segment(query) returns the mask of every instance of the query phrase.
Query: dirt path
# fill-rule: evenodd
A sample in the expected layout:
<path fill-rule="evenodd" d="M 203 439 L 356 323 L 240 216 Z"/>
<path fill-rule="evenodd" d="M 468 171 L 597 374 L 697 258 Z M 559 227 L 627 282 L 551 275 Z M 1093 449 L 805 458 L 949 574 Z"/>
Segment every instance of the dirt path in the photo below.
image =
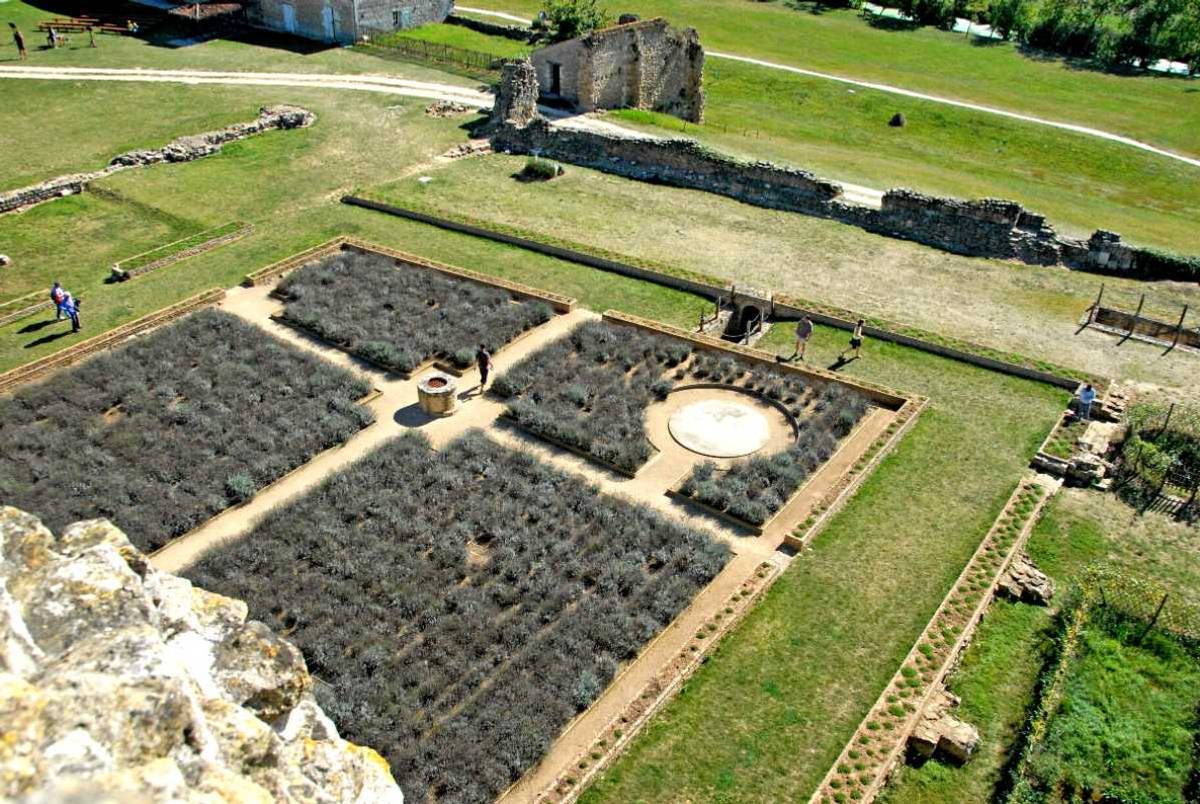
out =
<path fill-rule="evenodd" d="M 1200 168 L 1200 160 L 1177 153 L 1128 137 L 1085 126 L 1051 120 L 1008 110 L 918 92 L 891 85 L 861 80 L 772 62 L 739 55 L 707 50 L 706 55 L 713 58 L 735 61 L 820 79 L 838 82 L 858 87 L 1005 117 L 1011 119 L 1055 128 L 1102 139 L 1131 147 L 1185 163 Z M 512 14 L 475 8 L 458 6 L 457 11 L 494 17 L 527 25 L 530 20 Z"/>

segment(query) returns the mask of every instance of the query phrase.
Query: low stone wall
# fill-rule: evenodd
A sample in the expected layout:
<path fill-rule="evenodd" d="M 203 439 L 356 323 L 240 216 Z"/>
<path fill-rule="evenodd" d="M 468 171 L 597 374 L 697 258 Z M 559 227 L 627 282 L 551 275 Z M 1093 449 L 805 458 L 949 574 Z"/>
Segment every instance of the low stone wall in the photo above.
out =
<path fill-rule="evenodd" d="M 1125 244 L 1117 234 L 1098 229 L 1087 242 L 1060 236 L 1042 215 L 1026 209 L 1017 202 L 998 199 L 963 200 L 932 196 L 901 188 L 886 191 L 879 209 L 845 201 L 840 185 L 804 170 L 761 161 L 747 162 L 715 152 L 688 138 L 661 139 L 555 127 L 534 114 L 512 117 L 509 125 L 498 125 L 493 136 L 494 150 L 524 154 L 533 154 L 634 179 L 715 193 L 757 206 L 803 213 L 837 220 L 879 234 L 920 243 L 966 256 L 1013 260 L 1036 265 L 1063 265 L 1073 269 L 1169 280 L 1200 281 L 1200 259 Z"/>
<path fill-rule="evenodd" d="M 829 202 L 841 196 L 841 186 L 803 170 L 782 167 L 766 162 L 744 162 L 715 152 L 690 139 L 658 139 L 623 137 L 576 129 L 553 128 L 541 117 L 521 128 L 505 125 L 493 137 L 493 149 L 528 154 L 535 154 L 635 179 L 716 193 L 760 206 L 812 214 L 826 214 Z"/>
<path fill-rule="evenodd" d="M 273 129 L 290 129 L 307 127 L 315 121 L 315 115 L 298 107 L 280 105 L 261 108 L 258 118 L 252 122 L 235 124 L 215 131 L 180 137 L 157 149 L 143 149 L 123 153 L 113 158 L 107 167 L 98 171 L 65 175 L 31 186 L 0 194 L 0 214 L 80 192 L 90 183 L 124 169 L 166 162 L 187 162 L 219 152 L 225 143 L 241 139 Z"/>

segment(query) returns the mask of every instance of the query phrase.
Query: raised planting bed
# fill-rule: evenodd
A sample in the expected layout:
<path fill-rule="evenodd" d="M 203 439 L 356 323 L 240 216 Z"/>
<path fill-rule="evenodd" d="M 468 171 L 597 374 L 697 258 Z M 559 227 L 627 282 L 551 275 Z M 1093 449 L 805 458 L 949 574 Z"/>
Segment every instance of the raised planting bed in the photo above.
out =
<path fill-rule="evenodd" d="M 904 754 L 905 744 L 931 695 L 938 690 L 968 643 L 993 596 L 995 585 L 1017 551 L 1023 546 L 1048 497 L 1047 488 L 1034 479 L 1021 480 L 1008 503 L 925 628 L 895 676 L 876 701 L 810 800 L 810 804 L 841 804 L 852 801 L 873 801 Z"/>
<path fill-rule="evenodd" d="M 759 395 L 780 407 L 794 423 L 808 416 L 820 392 L 827 387 L 840 387 L 845 394 L 898 410 L 906 398 L 863 385 L 845 382 L 831 374 L 775 363 L 774 356 L 609 311 L 602 322 L 587 322 L 515 365 L 497 379 L 492 391 L 509 401 L 505 415 L 525 430 L 628 475 L 634 475 L 656 452 L 645 430 L 645 412 L 652 403 L 665 399 L 673 390 L 703 385 L 737 388 Z"/>
<path fill-rule="evenodd" d="M 41 383 L 24 386 L 11 398 L 0 400 L 0 500 L 37 514 L 53 529 L 96 516 L 112 519 L 142 551 L 152 551 L 221 511 L 244 500 L 326 448 L 339 444 L 373 420 L 372 412 L 356 403 L 371 387 L 348 372 L 301 351 L 226 313 L 206 309 L 91 359 L 70 371 L 59 371 Z"/>
<path fill-rule="evenodd" d="M 315 693 L 344 736 L 383 753 L 410 802 L 490 802 L 541 758 L 566 724 L 601 694 L 624 662 L 636 656 L 725 565 L 730 554 L 724 544 L 640 506 L 603 494 L 580 478 L 557 470 L 526 453 L 505 448 L 475 431 L 435 453 L 421 434 L 406 433 L 334 476 L 301 499 L 268 515 L 251 533 L 208 554 L 187 575 L 202 587 L 247 600 L 252 616 L 276 625 L 304 652 L 311 673 L 322 680 Z"/>
<path fill-rule="evenodd" d="M 408 375 L 439 359 L 461 372 L 474 364 L 479 344 L 495 352 L 553 316 L 554 311 L 547 301 L 514 294 L 510 289 L 453 275 L 383 253 L 346 248 L 301 267 L 284 278 L 274 293 L 286 303 L 280 321 L 311 333 L 363 359 L 392 371 Z"/>
<path fill-rule="evenodd" d="M 124 281 L 176 262 L 208 251 L 241 238 L 253 230 L 249 223 L 235 221 L 197 233 L 193 235 L 119 261 L 113 264 L 111 275 L 118 281 Z"/>

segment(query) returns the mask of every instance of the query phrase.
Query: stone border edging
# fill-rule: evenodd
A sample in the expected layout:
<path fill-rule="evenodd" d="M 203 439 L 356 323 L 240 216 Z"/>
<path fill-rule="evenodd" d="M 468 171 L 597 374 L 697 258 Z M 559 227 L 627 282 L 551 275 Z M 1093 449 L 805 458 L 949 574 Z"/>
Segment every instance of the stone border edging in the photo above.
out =
<path fill-rule="evenodd" d="M 129 257 L 114 263 L 112 273 L 120 277 L 121 281 L 131 279 L 165 266 L 205 252 L 240 239 L 253 231 L 253 224 L 243 223 L 237 229 L 222 235 L 215 236 L 191 247 L 167 254 L 160 258 L 131 269 L 124 269 L 122 265 L 143 256 L 191 239 L 196 236 L 205 233 L 204 231 Z M 231 224 L 224 224 L 206 231 L 216 231 L 225 228 Z"/>
<path fill-rule="evenodd" d="M 695 346 L 714 351 L 723 351 L 754 363 L 764 364 L 784 374 L 791 373 L 818 380 L 823 383 L 836 383 L 853 389 L 867 397 L 878 406 L 897 411 L 912 398 L 881 385 L 847 377 L 812 366 L 778 362 L 774 353 L 750 347 L 733 344 L 716 337 L 692 332 L 670 325 L 609 309 L 603 313 L 602 319 L 608 322 L 630 326 L 656 334 L 665 335 L 690 342 Z"/>
<path fill-rule="evenodd" d="M 0 314 L 0 327 L 22 319 L 42 310 L 53 307 L 53 303 L 48 297 L 42 300 L 5 314 Z M 9 305 L 43 296 L 42 292 L 36 291 L 14 299 L 8 303 Z"/>
<path fill-rule="evenodd" d="M 711 278 L 702 281 L 591 254 L 572 248 L 545 243 L 526 237 L 506 233 L 484 225 L 453 220 L 441 214 L 437 215 L 348 195 L 342 198 L 343 203 L 522 248 L 553 257 L 708 297 L 719 297 L 728 293 L 728 287 Z M 1073 391 L 1084 381 L 1090 381 L 1099 388 L 1107 387 L 1108 379 L 1056 366 L 1047 371 L 992 357 L 986 353 L 996 351 L 980 345 L 954 339 L 955 346 L 941 344 L 932 339 L 943 336 L 892 322 L 875 319 L 877 324 L 866 328 L 867 334 L 878 340 L 889 341 L 947 358 L 1007 374 L 1050 384 Z M 788 308 L 796 316 L 809 315 L 820 323 L 846 330 L 852 330 L 858 317 L 873 321 L 871 316 L 856 313 L 832 308 L 783 295 L 773 297 L 775 308 Z M 1026 358 L 1030 364 L 1045 363 Z M 919 334 L 907 335 L 903 330 Z"/>
<path fill-rule="evenodd" d="M 853 496 L 861 485 L 872 475 L 886 457 L 891 454 L 929 406 L 929 398 L 918 397 L 908 401 L 897 413 L 892 422 L 863 453 L 859 460 L 843 478 L 849 480 L 842 489 L 834 488 L 811 509 L 809 519 L 804 521 L 790 534 L 784 538 L 784 545 L 797 550 L 806 548 Z"/>
<path fill-rule="evenodd" d="M 705 640 L 690 639 L 685 647 L 643 687 L 643 691 L 599 733 L 613 738 L 602 737 L 573 758 L 570 769 L 557 776 L 551 789 L 545 789 L 536 794 L 534 804 L 573 804 L 586 789 L 592 780 L 621 756 L 640 732 L 679 691 L 727 635 L 736 628 L 783 573 L 783 568 L 764 560 L 727 600 L 721 611 L 733 607 L 733 615 L 718 614 L 719 626 L 710 621 Z M 669 624 L 643 650 L 648 650 L 670 628 Z M 595 760 L 592 756 L 603 741 L 602 756 Z M 500 802 L 516 783 L 496 798 Z M 572 721 L 572 725 L 588 711 L 590 707 Z M 587 762 L 588 768 L 579 769 L 580 762 Z M 610 684 L 610 688 L 621 677 L 619 673 Z M 580 778 L 575 780 L 576 770 L 581 772 Z M 564 793 L 559 790 L 565 785 L 569 789 Z M 695 647 L 698 640 L 703 647 Z M 640 708 L 647 699 L 650 703 Z M 559 734 L 565 734 L 570 725 Z"/>
<path fill-rule="evenodd" d="M 246 286 L 261 285 L 303 265 L 342 250 L 350 250 L 383 256 L 421 268 L 430 269 L 449 276 L 499 288 L 521 297 L 546 303 L 558 313 L 571 312 L 577 304 L 577 299 L 466 269 L 435 261 L 348 236 L 342 235 L 246 275 L 242 284 Z"/>
<path fill-rule="evenodd" d="M 57 369 L 74 363 L 130 337 L 141 334 L 203 307 L 209 306 L 221 300 L 226 293 L 223 289 L 213 288 L 186 299 L 42 358 L 11 370 L 0 375 L 0 394 L 7 393 L 16 387 L 30 382 Z"/>
<path fill-rule="evenodd" d="M 879 794 L 906 748 L 906 744 L 932 694 L 940 687 L 971 639 L 983 615 L 993 599 L 996 583 L 1028 538 L 1048 500 L 1057 492 L 1057 485 L 1048 489 L 1034 477 L 1022 477 L 1012 495 L 903 661 L 901 668 L 891 679 L 810 798 L 808 804 L 833 804 L 851 800 L 869 803 Z M 950 609 L 957 609 L 959 618 L 973 596 L 978 597 L 964 625 L 943 624 L 951 619 Z M 1031 492 L 1038 498 L 1021 520 L 1019 509 Z M 1007 530 L 1012 540 L 1000 556 L 988 555 L 997 552 Z M 957 638 L 939 651 L 934 645 L 949 642 L 948 632 Z M 993 568 L 986 585 L 981 589 L 989 562 Z M 1022 522 L 1018 533 L 1010 532 L 1014 521 Z M 919 697 L 909 700 L 907 695 L 919 691 Z M 880 741 L 883 745 L 878 749 L 871 747 Z"/>

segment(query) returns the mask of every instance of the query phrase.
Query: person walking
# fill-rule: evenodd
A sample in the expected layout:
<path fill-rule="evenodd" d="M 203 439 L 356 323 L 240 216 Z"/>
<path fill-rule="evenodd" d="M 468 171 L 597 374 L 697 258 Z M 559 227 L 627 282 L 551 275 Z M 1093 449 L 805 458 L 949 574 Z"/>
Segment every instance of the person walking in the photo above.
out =
<path fill-rule="evenodd" d="M 97 48 L 96 40 L 95 35 L 95 28 L 92 26 L 88 26 L 87 31 L 89 35 L 89 48 Z"/>
<path fill-rule="evenodd" d="M 10 22 L 9 25 L 12 32 L 13 39 L 18 51 L 19 60 L 24 61 L 28 58 L 24 36 L 14 23 Z"/>
<path fill-rule="evenodd" d="M 1084 421 L 1090 420 L 1090 412 L 1097 395 L 1095 389 L 1090 383 L 1086 383 L 1078 392 L 1078 406 L 1077 410 L 1080 419 Z"/>
<path fill-rule="evenodd" d="M 63 316 L 63 303 L 67 296 L 66 292 L 61 286 L 59 282 L 54 281 L 50 293 L 50 298 L 56 308 L 56 321 L 61 320 Z"/>
<path fill-rule="evenodd" d="M 853 357 L 850 359 L 858 359 L 863 342 L 864 336 L 863 331 L 865 324 L 865 319 L 860 318 L 857 322 L 851 336 L 849 347 L 839 355 L 839 362 L 846 362 L 846 354 L 853 351 Z"/>
<path fill-rule="evenodd" d="M 486 386 L 489 374 L 492 368 L 492 358 L 490 352 L 486 349 L 485 345 L 481 344 L 476 354 L 476 359 L 480 375 L 480 381 L 479 388 L 481 394 Z"/>
<path fill-rule="evenodd" d="M 795 350 L 789 361 L 797 359 L 804 360 L 807 344 L 813 332 L 813 324 L 811 320 L 808 316 L 804 316 L 797 324 L 795 331 Z"/>
<path fill-rule="evenodd" d="M 65 292 L 65 298 L 61 307 L 62 311 L 66 313 L 72 322 L 72 332 L 78 332 L 82 329 L 79 317 L 79 301 L 73 298 L 69 292 Z"/>

